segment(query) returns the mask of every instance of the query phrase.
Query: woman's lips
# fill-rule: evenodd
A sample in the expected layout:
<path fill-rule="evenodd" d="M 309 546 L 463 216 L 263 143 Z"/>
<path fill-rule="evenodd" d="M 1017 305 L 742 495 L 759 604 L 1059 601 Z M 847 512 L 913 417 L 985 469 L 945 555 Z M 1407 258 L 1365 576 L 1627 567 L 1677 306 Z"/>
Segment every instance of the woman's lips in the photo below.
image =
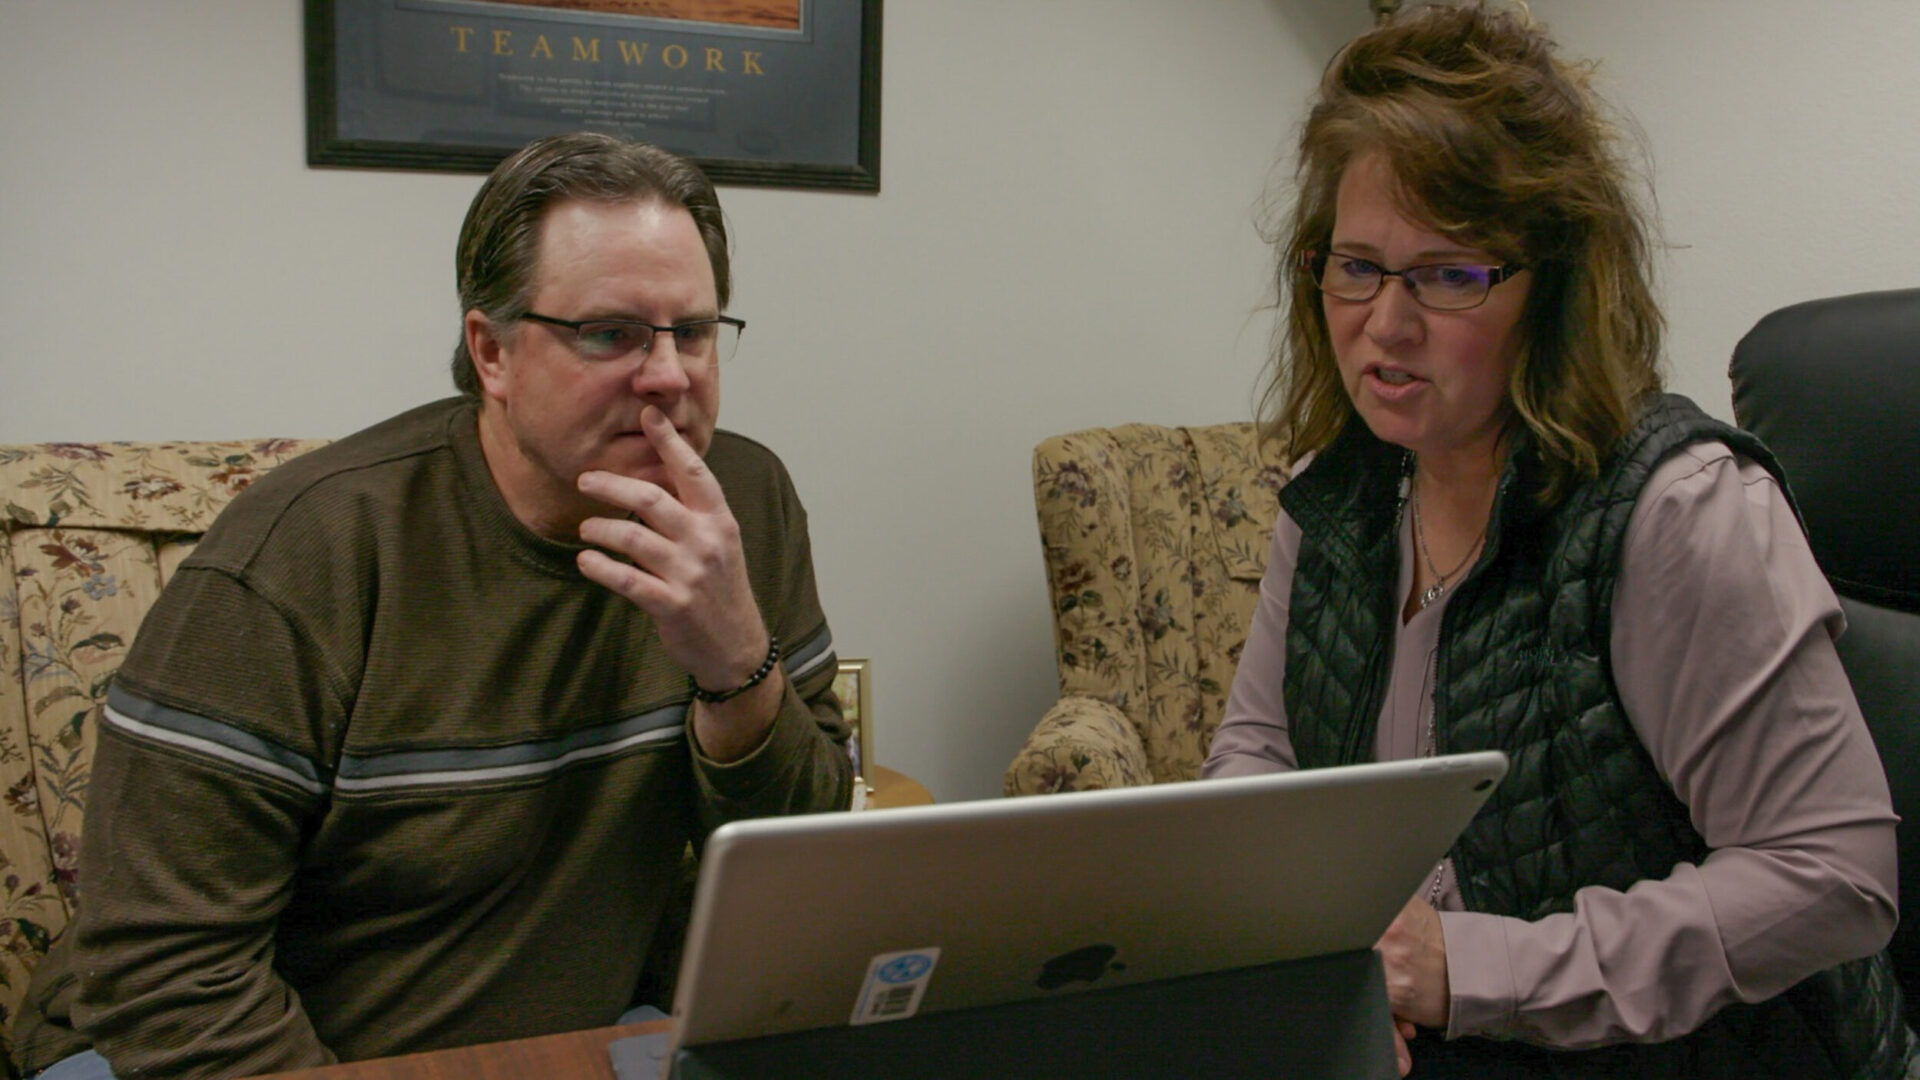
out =
<path fill-rule="evenodd" d="M 1428 382 L 1404 370 L 1376 365 L 1368 368 L 1363 376 L 1371 393 L 1383 401 L 1396 402 L 1418 393 Z"/>

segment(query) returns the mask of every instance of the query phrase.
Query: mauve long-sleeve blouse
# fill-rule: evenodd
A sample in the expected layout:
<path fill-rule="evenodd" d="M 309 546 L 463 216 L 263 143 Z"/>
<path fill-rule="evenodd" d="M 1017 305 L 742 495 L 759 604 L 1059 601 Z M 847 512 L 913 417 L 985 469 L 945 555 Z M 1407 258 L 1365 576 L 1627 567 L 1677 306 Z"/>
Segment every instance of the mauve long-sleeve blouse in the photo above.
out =
<path fill-rule="evenodd" d="M 1817 970 L 1882 949 L 1897 922 L 1894 815 L 1883 769 L 1833 645 L 1845 621 L 1781 490 L 1764 469 L 1709 441 L 1680 452 L 1655 470 L 1630 517 L 1610 634 L 1615 676 L 1630 722 L 1711 850 L 1707 858 L 1621 892 L 1593 885 L 1578 891 L 1574 911 L 1533 921 L 1465 911 L 1447 864 L 1437 871 L 1451 998 L 1448 1037 L 1482 1034 L 1565 1048 L 1668 1039 L 1689 1033 L 1729 1002 L 1766 1000 Z M 1295 769 L 1282 692 L 1288 610 L 1301 531 L 1283 511 L 1243 657 L 1202 775 L 1220 777 Z M 1424 755 L 1444 597 L 1400 625 L 1375 745 L 1377 760 Z M 1414 575 L 1410 525 L 1401 522 L 1398 596 L 1406 596 Z"/>

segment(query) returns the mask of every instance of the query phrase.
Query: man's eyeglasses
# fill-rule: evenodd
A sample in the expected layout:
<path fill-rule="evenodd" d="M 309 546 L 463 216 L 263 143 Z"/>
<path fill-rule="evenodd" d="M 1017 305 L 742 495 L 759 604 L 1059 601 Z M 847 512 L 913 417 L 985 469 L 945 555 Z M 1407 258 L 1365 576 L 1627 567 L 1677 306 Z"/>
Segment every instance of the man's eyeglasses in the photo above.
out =
<path fill-rule="evenodd" d="M 650 357 L 656 334 L 669 334 L 679 361 L 685 366 L 706 367 L 731 359 L 746 324 L 744 320 L 724 315 L 671 325 L 655 325 L 643 321 L 622 319 L 568 320 L 526 311 L 519 318 L 571 331 L 576 352 L 584 359 L 597 362 L 617 361 L 633 356 Z"/>
<path fill-rule="evenodd" d="M 1332 252 L 1307 251 L 1301 254 L 1300 263 L 1323 293 L 1347 301 L 1369 301 L 1379 294 L 1387 278 L 1400 277 L 1414 301 L 1431 310 L 1452 311 L 1471 309 L 1484 304 L 1492 288 L 1527 268 L 1521 263 L 1511 263 L 1500 266 L 1443 263 L 1414 266 L 1392 271 L 1364 258 Z"/>

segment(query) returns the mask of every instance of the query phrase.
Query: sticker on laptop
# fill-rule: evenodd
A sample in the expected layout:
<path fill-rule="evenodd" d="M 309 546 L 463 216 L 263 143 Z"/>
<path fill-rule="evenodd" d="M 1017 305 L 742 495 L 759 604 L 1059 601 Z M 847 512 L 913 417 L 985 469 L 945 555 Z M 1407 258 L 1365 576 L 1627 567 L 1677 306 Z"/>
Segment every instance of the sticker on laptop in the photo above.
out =
<path fill-rule="evenodd" d="M 910 1018 L 917 1013 L 940 954 L 939 946 L 880 954 L 872 958 L 849 1022 L 852 1026 Z"/>

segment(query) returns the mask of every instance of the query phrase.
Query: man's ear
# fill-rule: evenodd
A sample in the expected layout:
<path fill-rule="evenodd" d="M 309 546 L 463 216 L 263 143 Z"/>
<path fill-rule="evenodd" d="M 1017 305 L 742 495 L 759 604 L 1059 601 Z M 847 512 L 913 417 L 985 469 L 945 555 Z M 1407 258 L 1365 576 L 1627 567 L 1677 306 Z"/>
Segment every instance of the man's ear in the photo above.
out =
<path fill-rule="evenodd" d="M 468 353 L 485 397 L 500 398 L 505 394 L 506 368 L 505 346 L 494 324 L 478 309 L 466 311 L 463 322 L 463 332 Z"/>

